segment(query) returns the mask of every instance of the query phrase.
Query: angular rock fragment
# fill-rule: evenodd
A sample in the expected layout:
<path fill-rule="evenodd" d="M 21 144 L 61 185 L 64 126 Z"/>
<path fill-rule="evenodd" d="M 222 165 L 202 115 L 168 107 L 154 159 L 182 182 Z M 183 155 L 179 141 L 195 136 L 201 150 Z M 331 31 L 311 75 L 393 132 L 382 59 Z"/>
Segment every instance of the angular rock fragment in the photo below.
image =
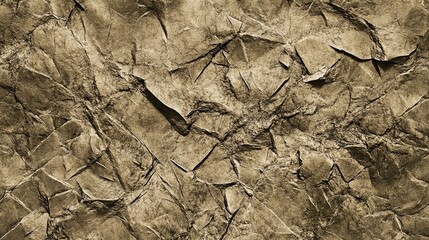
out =
<path fill-rule="evenodd" d="M 30 210 L 25 207 L 12 197 L 6 196 L 7 197 L 3 197 L 2 202 L 1 200 L 0 205 L 1 210 L 0 212 L 3 222 L 0 229 L 0 235 L 4 235 L 8 232 L 17 224 L 28 214 L 30 213 Z"/>
<path fill-rule="evenodd" d="M 328 43 L 325 38 L 319 37 L 310 37 L 305 39 L 304 39 L 299 42 L 295 45 L 298 54 L 302 60 L 305 66 L 310 74 L 314 74 L 324 69 L 328 69 L 338 61 L 340 57 L 335 51 L 335 50 L 330 47 Z"/>
<path fill-rule="evenodd" d="M 372 57 L 371 51 L 372 41 L 370 36 L 366 32 L 360 31 L 349 30 L 338 36 L 338 39 L 334 38 L 331 47 L 340 51 L 344 51 L 344 52 L 353 56 L 361 60 L 370 60 Z"/>

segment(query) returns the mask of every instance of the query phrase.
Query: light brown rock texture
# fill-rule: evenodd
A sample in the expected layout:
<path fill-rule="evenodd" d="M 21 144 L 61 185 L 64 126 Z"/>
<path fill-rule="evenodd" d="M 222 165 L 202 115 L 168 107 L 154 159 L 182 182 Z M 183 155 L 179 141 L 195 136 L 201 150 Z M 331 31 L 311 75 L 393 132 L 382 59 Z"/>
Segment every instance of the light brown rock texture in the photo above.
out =
<path fill-rule="evenodd" d="M 412 240 L 429 239 L 429 0 L 45 0 L 1 0 L 0 5 L 0 240 L 77 239 L 129 240 L 176 239 L 258 240 L 295 239 L 357 240 L 361 239 Z"/>

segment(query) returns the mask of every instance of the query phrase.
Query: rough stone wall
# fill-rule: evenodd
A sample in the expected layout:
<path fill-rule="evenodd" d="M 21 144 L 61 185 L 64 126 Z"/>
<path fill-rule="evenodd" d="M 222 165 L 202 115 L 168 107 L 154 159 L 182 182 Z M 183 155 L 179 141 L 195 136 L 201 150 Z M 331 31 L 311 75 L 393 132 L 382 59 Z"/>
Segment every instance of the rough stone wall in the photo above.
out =
<path fill-rule="evenodd" d="M 429 239 L 429 0 L 67 0 L 1 0 L 0 9 L 0 239 L 142 239 L 246 239 Z"/>

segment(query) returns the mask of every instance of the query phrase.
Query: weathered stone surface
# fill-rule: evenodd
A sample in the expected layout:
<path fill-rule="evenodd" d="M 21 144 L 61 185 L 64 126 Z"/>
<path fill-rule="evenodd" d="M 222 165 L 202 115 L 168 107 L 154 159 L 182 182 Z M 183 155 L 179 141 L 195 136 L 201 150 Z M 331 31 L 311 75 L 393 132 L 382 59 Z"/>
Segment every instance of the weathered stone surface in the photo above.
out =
<path fill-rule="evenodd" d="M 0 2 L 0 240 L 32 239 L 309 239 L 429 239 L 429 2 L 425 0 L 364 1 L 356 0 L 282 0 L 262 1 L 240 0 L 48 0 L 8 0 Z"/>

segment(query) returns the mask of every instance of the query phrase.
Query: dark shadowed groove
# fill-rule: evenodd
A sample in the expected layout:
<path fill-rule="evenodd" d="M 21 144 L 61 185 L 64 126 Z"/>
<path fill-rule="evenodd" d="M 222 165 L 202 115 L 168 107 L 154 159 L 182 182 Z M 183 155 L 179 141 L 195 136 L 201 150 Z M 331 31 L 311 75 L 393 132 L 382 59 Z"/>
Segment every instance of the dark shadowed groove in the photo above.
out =
<path fill-rule="evenodd" d="M 146 86 L 144 79 L 134 76 L 143 86 L 142 90 L 141 90 L 143 94 L 151 103 L 167 120 L 176 131 L 183 136 L 187 136 L 189 134 L 190 130 L 190 126 L 187 122 L 178 112 L 171 108 L 167 106 L 154 95 Z"/>

